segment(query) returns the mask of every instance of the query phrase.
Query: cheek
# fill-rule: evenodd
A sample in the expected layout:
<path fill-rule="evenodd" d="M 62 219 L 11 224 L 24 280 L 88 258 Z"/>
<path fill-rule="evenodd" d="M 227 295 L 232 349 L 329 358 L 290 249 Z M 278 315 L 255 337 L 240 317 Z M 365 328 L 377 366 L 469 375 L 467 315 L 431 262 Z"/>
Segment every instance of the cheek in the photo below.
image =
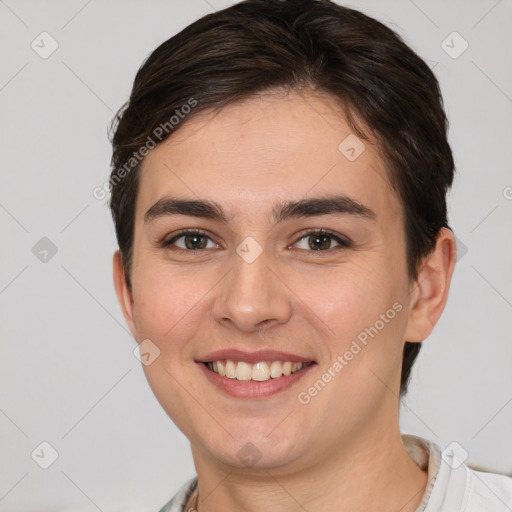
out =
<path fill-rule="evenodd" d="M 192 338 L 198 327 L 200 317 L 204 319 L 204 305 L 208 300 L 208 292 L 213 290 L 218 279 L 217 275 L 213 272 L 189 271 L 173 268 L 160 262 L 147 262 L 134 273 L 133 285 L 134 291 L 134 316 L 139 340 L 149 338 L 158 346 L 164 356 L 171 353 L 178 357 L 187 356 L 183 349 L 188 339 Z"/>
<path fill-rule="evenodd" d="M 134 276 L 134 311 L 138 340 L 150 339 L 158 348 L 159 354 L 152 364 L 143 366 L 146 378 L 156 398 L 179 428 L 186 428 L 188 417 L 194 413 L 194 406 L 190 402 L 189 391 L 194 396 L 200 396 L 202 389 L 194 389 L 195 381 L 190 382 L 189 373 L 193 365 L 189 351 L 190 340 L 196 335 L 201 318 L 204 318 L 204 311 L 201 312 L 206 291 L 214 285 L 214 280 L 207 282 L 202 275 L 174 271 L 167 266 L 155 262 L 145 264 Z"/>
<path fill-rule="evenodd" d="M 337 380 L 341 392 L 355 393 L 359 396 L 373 393 L 370 380 L 378 386 L 378 380 L 370 374 L 370 369 L 385 381 L 390 381 L 398 370 L 402 349 L 403 334 L 407 324 L 405 301 L 407 290 L 406 281 L 402 276 L 400 267 L 394 269 L 384 260 L 370 264 L 352 265 L 338 269 L 322 279 L 316 279 L 315 286 L 308 282 L 309 296 L 303 288 L 302 295 L 308 298 L 306 305 L 323 322 L 316 321 L 316 325 L 321 328 L 330 357 L 325 370 L 337 360 L 340 364 L 337 374 L 345 376 Z"/>
<path fill-rule="evenodd" d="M 385 262 L 375 262 L 371 264 L 353 263 L 316 274 L 315 278 L 304 278 L 304 276 L 297 276 L 295 284 L 299 296 L 304 298 L 307 305 L 335 334 L 343 339 L 354 336 L 365 327 L 372 324 L 396 302 L 400 300 L 403 295 L 404 286 L 399 281 L 399 276 L 393 275 Z"/>

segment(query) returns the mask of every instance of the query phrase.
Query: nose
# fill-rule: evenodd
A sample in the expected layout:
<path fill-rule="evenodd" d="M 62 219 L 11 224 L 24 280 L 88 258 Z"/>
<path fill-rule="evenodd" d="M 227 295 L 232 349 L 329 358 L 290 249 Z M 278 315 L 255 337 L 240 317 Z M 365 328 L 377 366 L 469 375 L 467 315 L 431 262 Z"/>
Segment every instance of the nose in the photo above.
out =
<path fill-rule="evenodd" d="M 246 261 L 241 257 L 235 254 L 233 267 L 222 282 L 222 287 L 214 302 L 213 311 L 215 320 L 227 327 L 236 328 L 242 331 L 251 332 L 269 328 L 273 325 L 284 324 L 290 319 L 292 310 L 291 299 L 291 293 L 284 282 L 283 276 L 280 278 L 277 266 L 271 263 L 264 250 L 253 262 Z"/>

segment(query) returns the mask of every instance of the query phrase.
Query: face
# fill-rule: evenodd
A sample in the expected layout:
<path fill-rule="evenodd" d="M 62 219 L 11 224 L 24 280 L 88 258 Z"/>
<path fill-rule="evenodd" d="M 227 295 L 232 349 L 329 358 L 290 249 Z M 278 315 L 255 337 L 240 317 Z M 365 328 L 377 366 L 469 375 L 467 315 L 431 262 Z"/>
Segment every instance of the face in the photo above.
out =
<path fill-rule="evenodd" d="M 375 144 L 356 139 L 334 100 L 320 95 L 291 93 L 286 96 L 263 96 L 224 108 L 220 113 L 188 119 L 172 137 L 152 150 L 142 164 L 137 200 L 130 294 L 120 278 L 121 266 L 117 265 L 118 291 L 130 327 L 138 343 L 150 339 L 160 354 L 144 368 L 149 384 L 163 408 L 191 442 L 194 450 L 206 458 L 233 467 L 244 467 L 246 454 L 260 468 L 299 468 L 323 460 L 335 447 L 348 451 L 354 440 L 396 428 L 402 350 L 410 320 L 411 303 L 416 299 L 407 275 L 403 214 L 400 201 L 390 187 L 384 163 Z M 314 362 L 295 374 L 263 381 L 241 381 L 214 374 L 204 363 L 213 351 L 234 349 L 250 354 L 264 350 L 280 351 L 289 355 L 261 354 L 260 361 L 291 360 Z M 191 206 L 175 200 L 202 202 Z"/>

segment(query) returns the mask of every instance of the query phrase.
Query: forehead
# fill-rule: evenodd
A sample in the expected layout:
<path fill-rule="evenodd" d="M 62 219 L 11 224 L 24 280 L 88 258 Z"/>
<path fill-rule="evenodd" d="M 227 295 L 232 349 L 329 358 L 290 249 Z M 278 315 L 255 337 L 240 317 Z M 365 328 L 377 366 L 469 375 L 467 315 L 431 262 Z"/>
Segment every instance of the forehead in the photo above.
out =
<path fill-rule="evenodd" d="M 292 92 L 288 94 L 266 94 L 227 106 L 215 113 L 208 112 L 183 120 L 178 130 L 165 141 L 149 152 L 142 164 L 136 213 L 139 218 L 157 201 L 165 195 L 195 199 L 212 199 L 224 205 L 225 210 L 233 215 L 253 215 L 257 212 L 268 212 L 276 202 L 326 194 L 339 193 L 352 197 L 378 211 L 399 215 L 400 205 L 390 186 L 385 164 L 374 141 L 363 141 L 356 136 L 346 120 L 341 106 L 330 96 Z"/>

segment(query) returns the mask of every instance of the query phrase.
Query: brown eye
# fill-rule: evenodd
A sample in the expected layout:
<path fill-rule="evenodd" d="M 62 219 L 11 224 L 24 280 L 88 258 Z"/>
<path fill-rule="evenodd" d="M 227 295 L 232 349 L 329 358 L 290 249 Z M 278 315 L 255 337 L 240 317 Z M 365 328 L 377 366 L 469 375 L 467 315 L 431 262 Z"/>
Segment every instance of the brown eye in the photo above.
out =
<path fill-rule="evenodd" d="M 303 240 L 307 241 L 307 247 L 298 247 L 301 249 L 315 251 L 326 251 L 330 249 L 335 249 L 338 247 L 345 248 L 350 247 L 350 243 L 331 232 L 323 230 L 316 231 L 307 233 L 300 238 L 296 243 L 297 244 Z M 338 245 L 333 247 L 333 242 Z"/>
<path fill-rule="evenodd" d="M 205 233 L 195 230 L 197 231 L 183 231 L 165 243 L 165 247 L 168 247 L 172 249 L 175 247 L 179 250 L 189 251 L 200 250 L 208 248 L 214 248 L 218 247 Z M 208 247 L 208 242 L 212 242 L 213 246 Z"/>

